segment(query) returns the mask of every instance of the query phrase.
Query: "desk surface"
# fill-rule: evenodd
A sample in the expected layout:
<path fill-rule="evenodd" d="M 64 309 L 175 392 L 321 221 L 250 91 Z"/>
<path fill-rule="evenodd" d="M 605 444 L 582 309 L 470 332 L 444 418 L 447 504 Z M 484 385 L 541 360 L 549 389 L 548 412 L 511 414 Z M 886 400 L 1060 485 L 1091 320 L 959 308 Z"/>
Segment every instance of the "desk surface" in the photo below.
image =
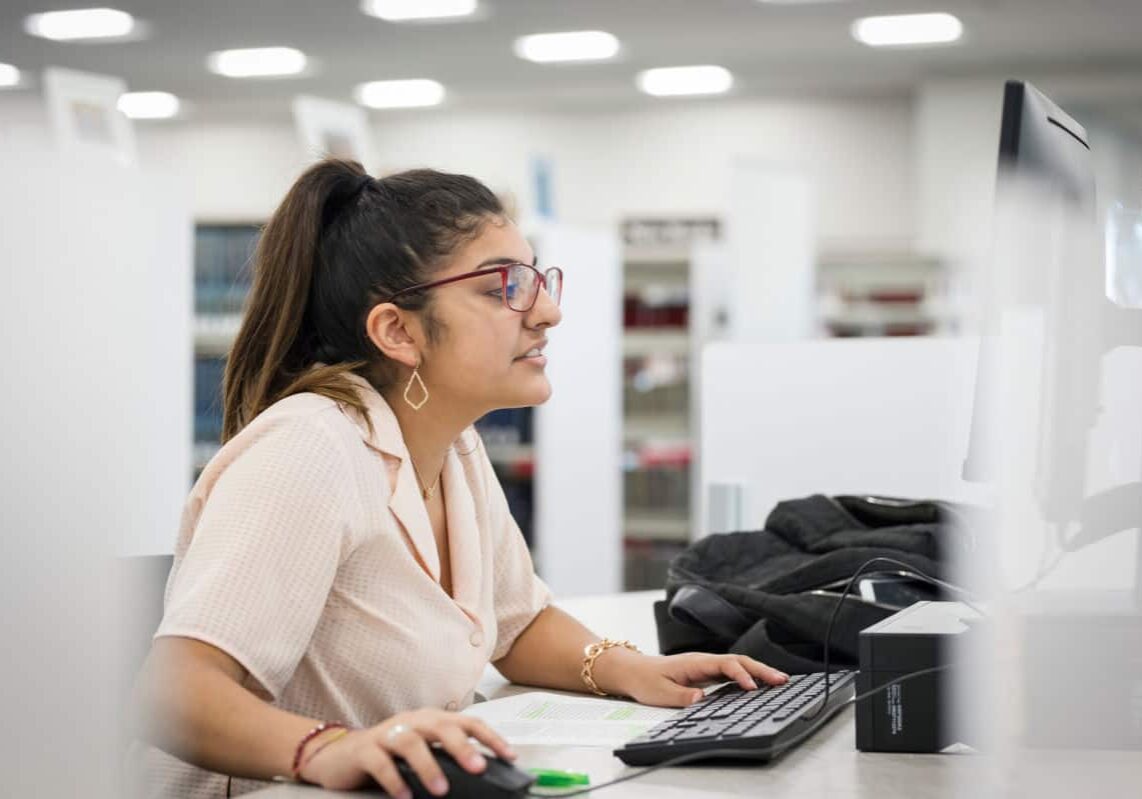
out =
<path fill-rule="evenodd" d="M 901 797 L 912 799 L 944 799 L 948 797 L 1052 797 L 1137 795 L 1142 779 L 1142 752 L 1020 752 L 1018 758 L 1008 757 L 1002 769 L 995 760 L 979 755 L 905 755 L 857 752 L 854 743 L 853 711 L 849 708 L 809 739 L 769 765 L 687 766 L 666 769 L 587 795 L 614 798 L 762 796 L 778 799 L 786 797 L 817 797 L 833 799 Z M 567 600 L 558 604 L 600 635 L 630 639 L 644 651 L 658 651 L 651 604 L 662 594 L 660 590 Z M 631 771 L 606 749 L 578 747 L 520 746 L 517 765 L 587 772 L 595 785 Z M 315 799 L 320 796 L 356 796 L 305 786 L 279 785 L 254 794 L 260 799 Z M 492 699 L 532 690 L 509 684 L 489 666 L 479 686 L 480 693 Z"/>

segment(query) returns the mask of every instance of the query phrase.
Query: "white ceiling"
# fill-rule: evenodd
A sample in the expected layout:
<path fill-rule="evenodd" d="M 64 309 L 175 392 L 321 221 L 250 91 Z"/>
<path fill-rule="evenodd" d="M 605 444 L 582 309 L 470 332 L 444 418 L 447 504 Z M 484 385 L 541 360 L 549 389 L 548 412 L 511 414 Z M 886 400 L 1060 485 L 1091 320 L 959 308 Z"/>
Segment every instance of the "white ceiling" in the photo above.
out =
<path fill-rule="evenodd" d="M 441 81 L 448 89 L 448 107 L 464 109 L 609 109 L 639 107 L 664 102 L 640 95 L 634 87 L 634 73 L 647 67 L 707 63 L 726 65 L 736 76 L 735 96 L 904 94 L 927 77 L 999 75 L 1053 80 L 1057 99 L 1110 114 L 1142 133 L 1142 0 L 848 0 L 806 5 L 767 5 L 755 0 L 480 0 L 489 12 L 477 21 L 397 26 L 361 14 L 356 0 L 102 0 L 98 3 L 128 10 L 151 27 L 150 37 L 130 43 L 53 43 L 25 35 L 21 24 L 26 13 L 85 5 L 84 0 L 0 0 L 0 60 L 37 74 L 45 66 L 56 65 L 122 76 L 133 90 L 171 90 L 190 104 L 192 117 L 211 121 L 286 117 L 291 97 L 302 92 L 348 101 L 353 85 L 366 80 L 425 77 Z M 849 38 L 849 24 L 860 15 L 934 10 L 952 11 L 965 23 L 964 41 L 954 46 L 889 51 L 866 48 Z M 571 65 L 537 65 L 519 60 L 510 52 L 513 38 L 527 33 L 598 28 L 618 35 L 624 50 L 616 62 Z M 235 81 L 206 71 L 205 54 L 215 49 L 289 44 L 303 50 L 316 62 L 313 74 L 285 79 Z"/>

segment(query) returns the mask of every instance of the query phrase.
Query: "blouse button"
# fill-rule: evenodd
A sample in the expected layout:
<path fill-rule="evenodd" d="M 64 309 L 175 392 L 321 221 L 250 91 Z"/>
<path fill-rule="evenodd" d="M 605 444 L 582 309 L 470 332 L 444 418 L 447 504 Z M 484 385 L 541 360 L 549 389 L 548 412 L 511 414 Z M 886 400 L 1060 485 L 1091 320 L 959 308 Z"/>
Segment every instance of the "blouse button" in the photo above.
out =
<path fill-rule="evenodd" d="M 446 710 L 451 711 L 455 711 L 458 706 L 457 702 L 453 701 L 449 701 L 446 705 Z"/>
<path fill-rule="evenodd" d="M 483 637 L 482 633 L 478 631 L 474 631 L 470 636 L 469 640 L 471 645 L 474 647 L 480 647 L 483 643 Z"/>

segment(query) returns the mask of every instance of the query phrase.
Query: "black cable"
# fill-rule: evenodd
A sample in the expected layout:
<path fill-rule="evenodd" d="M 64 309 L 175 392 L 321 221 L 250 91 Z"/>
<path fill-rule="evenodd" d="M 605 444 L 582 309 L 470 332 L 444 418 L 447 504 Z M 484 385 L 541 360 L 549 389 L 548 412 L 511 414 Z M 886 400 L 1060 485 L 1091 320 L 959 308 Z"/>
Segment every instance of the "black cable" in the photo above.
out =
<path fill-rule="evenodd" d="M 908 574 L 916 576 L 930 584 L 961 594 L 969 593 L 964 589 L 933 577 L 908 563 L 890 557 L 876 557 L 864 562 L 854 573 L 845 586 L 830 617 L 824 642 L 823 670 L 825 675 L 824 680 L 824 691 L 822 704 L 814 714 L 802 717 L 811 720 L 827 706 L 830 689 L 830 660 L 829 655 L 831 638 L 835 622 L 847 596 L 851 591 L 858 577 L 871 565 L 881 563 L 892 564 L 903 568 Z M 963 603 L 982 617 L 987 615 L 966 599 L 961 599 Z"/>
<path fill-rule="evenodd" d="M 778 754 L 808 738 L 846 707 L 881 692 L 894 685 L 922 676 L 946 670 L 958 664 L 950 663 L 920 670 L 896 678 L 836 705 L 823 716 L 818 718 L 819 713 L 812 718 L 816 720 L 799 733 L 782 742 L 763 748 L 737 749 L 731 748 L 702 750 L 675 757 L 594 786 L 563 792 L 542 792 L 528 791 L 526 795 L 534 797 L 573 797 L 608 787 L 640 777 L 660 769 L 698 760 L 720 757 L 727 758 L 757 759 Z M 808 721 L 810 717 L 801 716 Z"/>

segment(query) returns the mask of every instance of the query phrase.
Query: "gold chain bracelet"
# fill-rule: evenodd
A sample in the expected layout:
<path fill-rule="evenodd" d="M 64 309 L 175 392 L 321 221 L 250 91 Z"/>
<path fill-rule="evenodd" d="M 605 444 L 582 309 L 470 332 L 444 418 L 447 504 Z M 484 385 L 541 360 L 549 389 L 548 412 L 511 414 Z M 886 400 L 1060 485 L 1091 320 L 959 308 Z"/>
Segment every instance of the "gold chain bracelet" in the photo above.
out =
<path fill-rule="evenodd" d="M 590 644 L 584 648 L 584 659 L 581 671 L 581 677 L 583 681 L 592 692 L 600 696 L 607 696 L 608 694 L 600 689 L 593 678 L 593 667 L 596 660 L 606 650 L 616 647 L 621 646 L 636 652 L 641 651 L 628 640 L 617 640 L 605 638 L 603 640 Z"/>

